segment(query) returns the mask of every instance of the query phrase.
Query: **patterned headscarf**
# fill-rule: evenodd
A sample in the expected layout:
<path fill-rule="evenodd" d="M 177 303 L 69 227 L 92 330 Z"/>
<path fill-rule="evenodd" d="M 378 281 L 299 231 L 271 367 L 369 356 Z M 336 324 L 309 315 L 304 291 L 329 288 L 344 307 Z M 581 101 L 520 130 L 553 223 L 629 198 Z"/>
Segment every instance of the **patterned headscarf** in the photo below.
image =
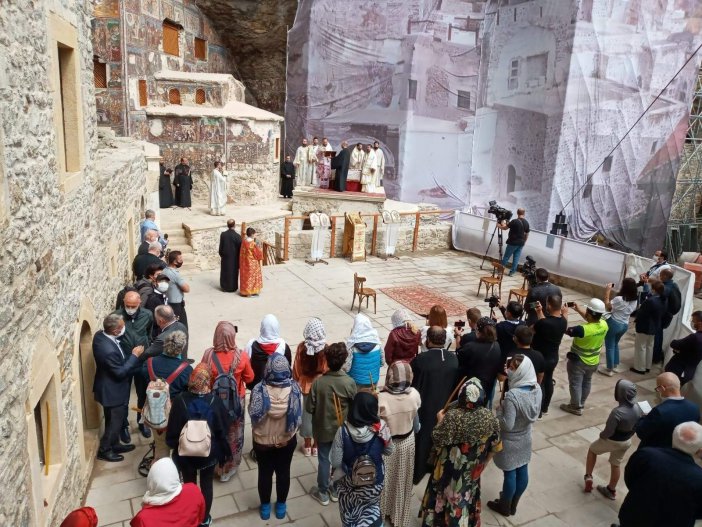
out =
<path fill-rule="evenodd" d="M 413 373 L 409 362 L 403 361 L 397 361 L 388 367 L 385 382 L 385 390 L 393 394 L 401 394 L 407 392 L 411 386 L 413 378 Z"/>
<path fill-rule="evenodd" d="M 359 343 L 369 343 L 380 344 L 380 339 L 376 330 L 374 329 L 370 320 L 366 315 L 361 314 L 357 314 L 354 319 L 354 324 L 350 335 L 346 342 L 347 350 L 351 353 L 354 346 Z"/>
<path fill-rule="evenodd" d="M 476 327 L 478 331 L 482 331 L 485 327 L 490 326 L 496 326 L 496 324 L 495 320 L 489 317 L 480 317 L 476 324 Z"/>
<path fill-rule="evenodd" d="M 394 312 L 391 317 L 391 322 L 394 329 L 403 326 L 408 322 L 412 322 L 413 320 L 412 316 L 404 309 L 399 309 Z"/>
<path fill-rule="evenodd" d="M 294 432 L 300 426 L 302 419 L 302 395 L 298 383 L 292 380 L 290 366 L 285 357 L 277 353 L 270 356 L 265 368 L 262 380 L 251 391 L 249 410 L 252 422 L 255 426 L 269 412 L 271 405 L 267 387 L 270 386 L 286 388 L 291 388 L 288 400 L 288 406 L 286 418 L 286 432 Z"/>
<path fill-rule="evenodd" d="M 63 521 L 59 527 L 97 527 L 98 523 L 98 519 L 95 510 L 91 507 L 82 507 L 71 512 Z"/>
<path fill-rule="evenodd" d="M 236 343 L 236 330 L 233 324 L 227 321 L 220 321 L 216 327 L 213 338 L 213 345 L 214 351 L 218 352 L 233 351 L 238 354 L 239 352 Z"/>
<path fill-rule="evenodd" d="M 306 355 L 314 355 L 323 350 L 326 345 L 326 332 L 322 321 L 316 317 L 312 317 L 307 323 L 303 331 L 304 342 L 306 347 Z"/>
<path fill-rule="evenodd" d="M 201 362 L 196 366 L 191 375 L 188 382 L 188 389 L 191 393 L 199 395 L 204 395 L 211 392 L 211 371 L 208 365 Z"/>
<path fill-rule="evenodd" d="M 485 397 L 485 392 L 479 379 L 473 377 L 465 382 L 461 387 L 459 391 L 458 403 L 458 407 L 471 409 L 484 405 Z"/>

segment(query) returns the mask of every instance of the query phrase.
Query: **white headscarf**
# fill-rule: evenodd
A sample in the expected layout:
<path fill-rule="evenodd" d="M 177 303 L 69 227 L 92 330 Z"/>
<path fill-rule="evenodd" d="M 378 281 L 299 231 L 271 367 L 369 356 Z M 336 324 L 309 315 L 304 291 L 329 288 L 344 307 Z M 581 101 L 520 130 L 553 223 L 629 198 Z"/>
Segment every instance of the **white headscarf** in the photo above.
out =
<path fill-rule="evenodd" d="M 172 459 L 167 457 L 157 460 L 150 468 L 147 478 L 147 489 L 142 501 L 143 504 L 157 506 L 166 504 L 170 502 L 181 493 L 182 487 L 177 469 Z"/>
<path fill-rule="evenodd" d="M 391 319 L 393 329 L 403 326 L 408 322 L 412 322 L 413 318 L 405 309 L 401 309 L 396 311 L 392 314 Z"/>
<path fill-rule="evenodd" d="M 516 370 L 508 370 L 509 390 L 525 386 L 535 386 L 537 383 L 537 379 L 534 367 L 529 357 L 525 356 L 523 360 Z"/>
<path fill-rule="evenodd" d="M 373 327 L 369 318 L 362 314 L 357 314 L 354 319 L 354 324 L 350 335 L 346 342 L 347 350 L 351 351 L 355 344 L 360 343 L 371 343 L 380 344 L 380 339 L 378 333 Z"/>
<path fill-rule="evenodd" d="M 280 328 L 278 319 L 272 314 L 266 314 L 262 320 L 260 326 L 260 334 L 257 338 L 251 339 L 247 344 L 246 349 L 247 355 L 252 356 L 252 344 L 256 341 L 260 344 L 277 344 L 276 353 L 285 354 L 285 341 L 279 336 Z"/>

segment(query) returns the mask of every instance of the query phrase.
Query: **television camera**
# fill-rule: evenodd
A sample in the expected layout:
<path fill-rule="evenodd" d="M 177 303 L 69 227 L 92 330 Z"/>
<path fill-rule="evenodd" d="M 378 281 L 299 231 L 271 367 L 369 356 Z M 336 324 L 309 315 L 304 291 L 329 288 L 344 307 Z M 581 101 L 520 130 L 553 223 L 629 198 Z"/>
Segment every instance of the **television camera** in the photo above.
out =
<path fill-rule="evenodd" d="M 489 207 L 487 212 L 490 214 L 493 214 L 498 222 L 507 221 L 507 222 L 511 219 L 513 215 L 512 211 L 499 206 L 495 200 L 491 200 L 493 201 L 489 201 Z"/>
<path fill-rule="evenodd" d="M 526 279 L 528 284 L 530 288 L 537 284 L 536 275 L 536 262 L 531 256 L 527 255 L 525 263 L 522 266 L 521 272 L 522 276 Z"/>

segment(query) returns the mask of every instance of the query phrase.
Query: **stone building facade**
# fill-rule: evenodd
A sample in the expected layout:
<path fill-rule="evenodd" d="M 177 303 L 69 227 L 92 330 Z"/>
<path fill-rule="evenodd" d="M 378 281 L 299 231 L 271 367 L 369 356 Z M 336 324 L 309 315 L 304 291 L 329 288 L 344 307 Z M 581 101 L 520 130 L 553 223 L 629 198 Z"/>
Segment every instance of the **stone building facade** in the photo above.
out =
<path fill-rule="evenodd" d="M 136 247 L 139 217 L 147 187 L 147 161 L 157 169 L 157 150 L 148 144 L 128 139 L 115 140 L 109 148 L 99 146 L 97 131 L 91 36 L 91 2 L 16 0 L 0 8 L 0 127 L 0 277 L 0 348 L 5 351 L 0 358 L 0 479 L 4 483 L 0 499 L 0 525 L 40 527 L 59 524 L 68 511 L 80 505 L 95 457 L 101 414 L 91 395 L 95 368 L 90 341 L 114 303 L 114 295 L 128 274 Z"/>

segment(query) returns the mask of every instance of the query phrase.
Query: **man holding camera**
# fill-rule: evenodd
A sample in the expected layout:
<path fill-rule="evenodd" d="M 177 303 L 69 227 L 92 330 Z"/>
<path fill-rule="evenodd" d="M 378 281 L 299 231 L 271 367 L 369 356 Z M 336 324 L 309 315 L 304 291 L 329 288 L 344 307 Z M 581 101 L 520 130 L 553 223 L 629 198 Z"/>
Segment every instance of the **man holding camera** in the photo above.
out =
<path fill-rule="evenodd" d="M 533 326 L 539 318 L 536 309 L 536 301 L 543 307 L 547 306 L 547 300 L 549 296 L 556 296 L 563 297 L 559 287 L 549 282 L 549 274 L 547 270 L 543 268 L 538 268 L 535 273 L 537 283 L 529 290 L 525 301 L 525 305 L 527 314 L 526 323 L 529 326 Z"/>
<path fill-rule="evenodd" d="M 506 307 L 502 305 L 498 298 L 496 304 L 503 316 L 504 320 L 496 324 L 497 340 L 501 351 L 503 364 L 509 356 L 513 355 L 516 351 L 517 345 L 514 341 L 515 332 L 518 326 L 525 325 L 521 319 L 523 312 L 523 307 L 518 301 L 510 301 Z M 489 305 L 492 307 L 492 303 Z"/>
<path fill-rule="evenodd" d="M 519 260 L 523 247 L 527 241 L 530 230 L 529 224 L 525 218 L 525 209 L 519 208 L 517 211 L 517 218 L 513 219 L 507 224 L 505 219 L 496 225 L 502 230 L 509 230 L 505 252 L 501 264 L 505 267 L 512 256 L 513 262 L 510 269 L 509 276 L 513 276 L 517 271 Z"/>

